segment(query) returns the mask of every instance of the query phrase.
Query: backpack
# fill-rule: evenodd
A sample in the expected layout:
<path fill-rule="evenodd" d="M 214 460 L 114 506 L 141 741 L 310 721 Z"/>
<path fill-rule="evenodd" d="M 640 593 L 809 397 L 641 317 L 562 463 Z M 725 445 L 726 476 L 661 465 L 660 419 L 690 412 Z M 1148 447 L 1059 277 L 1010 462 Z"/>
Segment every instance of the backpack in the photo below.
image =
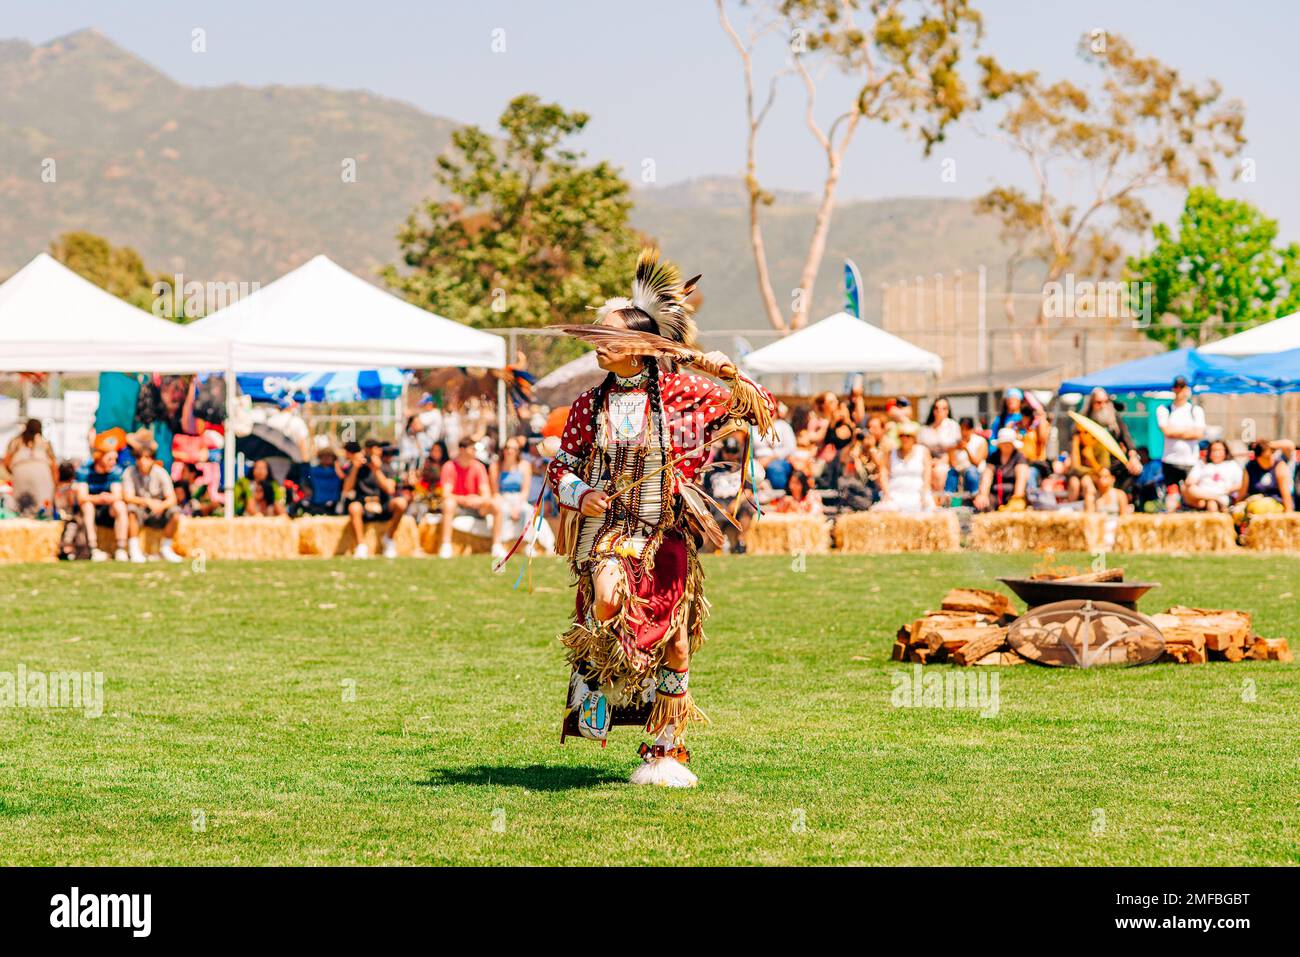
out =
<path fill-rule="evenodd" d="M 88 560 L 91 556 L 91 543 L 86 528 L 79 516 L 66 521 L 62 531 L 59 548 L 59 560 Z"/>

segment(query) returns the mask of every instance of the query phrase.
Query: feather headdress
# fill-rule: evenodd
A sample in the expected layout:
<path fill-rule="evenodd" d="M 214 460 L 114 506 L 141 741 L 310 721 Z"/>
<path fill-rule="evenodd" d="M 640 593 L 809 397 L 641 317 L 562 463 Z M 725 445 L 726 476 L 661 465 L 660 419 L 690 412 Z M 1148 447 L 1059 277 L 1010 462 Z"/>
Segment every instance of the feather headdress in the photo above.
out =
<path fill-rule="evenodd" d="M 641 311 L 653 319 L 661 336 L 693 349 L 696 343 L 696 326 L 691 317 L 694 308 L 687 302 L 701 277 L 697 275 L 683 283 L 678 268 L 666 260 L 660 260 L 660 251 L 652 246 L 643 249 L 638 259 L 630 297 L 618 297 L 607 300 L 597 311 L 597 322 L 614 311 L 633 309 Z"/>

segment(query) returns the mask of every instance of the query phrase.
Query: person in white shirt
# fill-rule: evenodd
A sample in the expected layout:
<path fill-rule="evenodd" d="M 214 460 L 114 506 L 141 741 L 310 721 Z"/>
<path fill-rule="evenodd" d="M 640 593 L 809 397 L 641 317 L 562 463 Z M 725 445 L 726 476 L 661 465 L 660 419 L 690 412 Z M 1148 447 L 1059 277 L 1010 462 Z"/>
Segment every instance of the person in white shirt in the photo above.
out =
<path fill-rule="evenodd" d="M 753 455 L 758 464 L 764 468 L 774 459 L 785 460 L 795 453 L 797 446 L 796 436 L 789 420 L 788 408 L 783 403 L 779 403 L 777 417 L 773 419 L 772 431 L 765 435 L 758 435 L 754 444 Z"/>
<path fill-rule="evenodd" d="M 950 465 L 950 453 L 957 449 L 961 442 L 961 432 L 957 421 L 951 417 L 951 406 L 949 400 L 940 396 L 932 403 L 926 421 L 919 434 L 919 442 L 930 451 L 932 463 L 932 487 L 936 492 L 946 489 Z"/>
<path fill-rule="evenodd" d="M 1166 486 L 1184 483 L 1193 468 L 1200 462 L 1199 443 L 1205 433 L 1205 419 L 1203 410 L 1191 402 L 1191 389 L 1185 377 L 1177 376 L 1173 383 L 1174 400 L 1172 406 L 1159 408 L 1157 412 L 1157 423 L 1165 437 L 1165 447 L 1162 459 L 1163 476 Z"/>
<path fill-rule="evenodd" d="M 1194 466 L 1185 483 L 1184 503 L 1192 508 L 1210 511 L 1226 511 L 1231 503 L 1233 493 L 1241 487 L 1243 473 L 1241 466 L 1230 456 L 1227 444 L 1220 439 L 1211 443 L 1207 451 L 1207 460 Z"/>

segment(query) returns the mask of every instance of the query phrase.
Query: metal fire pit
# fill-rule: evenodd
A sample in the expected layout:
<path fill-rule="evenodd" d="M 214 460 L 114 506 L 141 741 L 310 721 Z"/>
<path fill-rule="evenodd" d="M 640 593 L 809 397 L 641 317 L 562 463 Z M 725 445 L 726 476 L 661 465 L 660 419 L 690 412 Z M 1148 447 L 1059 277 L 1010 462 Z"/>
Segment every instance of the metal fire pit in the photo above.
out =
<path fill-rule="evenodd" d="M 1094 600 L 1120 605 L 1132 611 L 1137 611 L 1137 600 L 1149 590 L 1159 587 L 1159 583 L 1118 581 L 1114 582 L 1071 582 L 1057 580 L 1001 577 L 997 580 L 1007 585 L 1031 610 L 1042 605 L 1071 600 Z"/>

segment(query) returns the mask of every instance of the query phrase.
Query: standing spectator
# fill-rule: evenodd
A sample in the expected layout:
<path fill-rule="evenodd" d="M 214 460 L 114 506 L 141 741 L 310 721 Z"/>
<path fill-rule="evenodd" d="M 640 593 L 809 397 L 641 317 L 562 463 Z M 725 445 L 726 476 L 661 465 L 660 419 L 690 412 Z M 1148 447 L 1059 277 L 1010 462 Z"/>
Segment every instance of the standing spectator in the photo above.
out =
<path fill-rule="evenodd" d="M 364 523 L 385 521 L 389 523 L 381 539 L 383 558 L 397 558 L 397 549 L 393 537 L 407 508 L 408 500 L 399 494 L 395 480 L 387 474 L 384 467 L 382 443 L 371 439 L 366 442 L 365 452 L 354 453 L 352 465 L 343 483 L 342 494 L 352 526 L 356 542 L 353 556 L 360 559 L 369 558 L 369 553 L 364 534 Z"/>
<path fill-rule="evenodd" d="M 141 526 L 160 529 L 162 533 L 159 554 L 166 562 L 177 563 L 182 559 L 174 552 L 172 544 L 179 522 L 180 513 L 177 504 L 177 498 L 171 477 L 156 458 L 157 449 L 153 441 L 143 442 L 137 447 L 135 463 L 123 474 L 123 498 L 128 508 L 128 549 L 129 561 L 142 564 L 146 559 L 139 537 Z"/>
<path fill-rule="evenodd" d="M 491 484 L 485 467 L 474 455 L 475 440 L 468 436 L 459 439 L 457 456 L 443 466 L 441 481 L 442 491 L 442 509 L 440 558 L 453 557 L 452 542 L 452 522 L 461 509 L 491 519 L 493 559 L 503 557 L 506 552 L 502 543 L 503 522 L 500 507 L 491 493 Z"/>
<path fill-rule="evenodd" d="M 1208 446 L 1206 461 L 1195 464 L 1185 481 L 1184 503 L 1190 508 L 1216 512 L 1227 512 L 1233 497 L 1241 488 L 1243 473 L 1241 467 L 1230 457 L 1227 445 L 1223 440 L 1215 440 Z"/>
<path fill-rule="evenodd" d="M 23 431 L 11 440 L 3 457 L 4 468 L 10 474 L 16 510 L 21 516 L 29 517 L 43 514 L 52 517 L 54 512 L 54 493 L 58 478 L 58 466 L 52 447 L 42 433 L 42 422 L 32 417 L 26 423 Z"/>
<path fill-rule="evenodd" d="M 76 494 L 78 507 L 91 549 L 91 561 L 105 561 L 109 556 L 96 546 L 95 530 L 97 526 L 113 527 L 115 533 L 116 547 L 114 559 L 124 562 L 128 560 L 126 545 L 129 525 L 126 505 L 123 499 L 122 480 L 122 469 L 118 467 L 116 443 L 101 436 L 97 440 L 90 460 L 82 465 L 76 475 Z"/>
<path fill-rule="evenodd" d="M 1200 462 L 1199 443 L 1205 433 L 1205 419 L 1203 409 L 1191 401 L 1192 392 L 1186 379 L 1179 375 L 1173 382 L 1173 404 L 1168 407 L 1160 407 L 1157 411 L 1157 423 L 1165 439 L 1165 449 L 1162 457 L 1163 481 L 1166 486 L 1182 486 L 1193 468 Z"/>
<path fill-rule="evenodd" d="M 975 506 L 980 512 L 995 509 L 1024 510 L 1027 506 L 1027 495 L 1030 469 L 1028 461 L 1021 452 L 1021 441 L 1016 430 L 1009 425 L 1002 428 L 996 435 L 996 447 L 989 455 L 984 465 L 979 492 L 975 498 Z"/>
<path fill-rule="evenodd" d="M 929 451 L 917 441 L 920 428 L 915 422 L 903 421 L 897 425 L 899 447 L 890 452 L 880 473 L 881 500 L 872 508 L 883 511 L 912 512 L 930 511 L 935 507 L 930 485 L 931 460 Z"/>

